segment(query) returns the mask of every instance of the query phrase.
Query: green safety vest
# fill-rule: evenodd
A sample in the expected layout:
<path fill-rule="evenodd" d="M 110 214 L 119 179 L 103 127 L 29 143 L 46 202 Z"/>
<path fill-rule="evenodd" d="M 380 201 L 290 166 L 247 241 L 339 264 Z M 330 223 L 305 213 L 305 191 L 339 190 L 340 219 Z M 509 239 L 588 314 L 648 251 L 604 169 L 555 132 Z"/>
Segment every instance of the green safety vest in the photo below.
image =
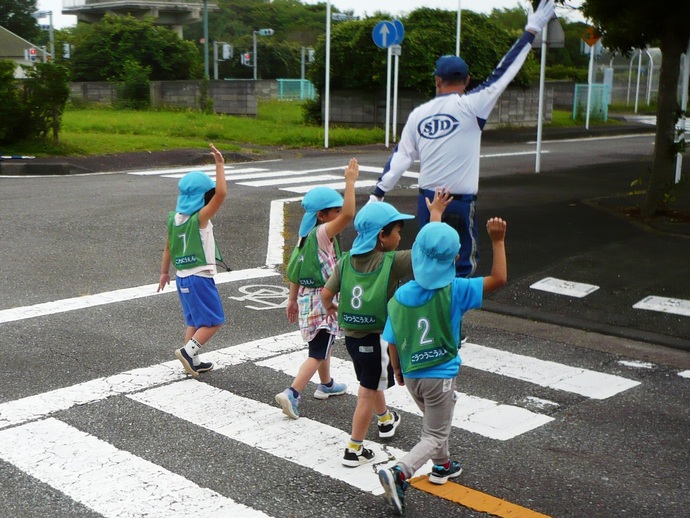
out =
<path fill-rule="evenodd" d="M 322 270 L 322 265 L 319 259 L 318 250 L 318 242 L 316 234 L 318 227 L 316 227 L 308 234 L 302 247 L 295 247 L 292 253 L 286 270 L 286 274 L 289 280 L 294 283 L 303 286 L 311 288 L 321 287 L 325 285 L 326 280 L 323 275 Z M 341 256 L 338 240 L 334 238 L 334 246 L 337 258 Z"/>
<path fill-rule="evenodd" d="M 174 267 L 179 270 L 208 265 L 203 247 L 199 226 L 199 213 L 197 212 L 191 215 L 188 220 L 180 225 L 175 225 L 174 219 L 176 213 L 170 211 L 167 224 L 168 232 L 168 240 L 171 260 Z"/>
<path fill-rule="evenodd" d="M 189 217 L 188 220 L 180 225 L 175 225 L 174 219 L 176 213 L 172 210 L 169 214 L 167 224 L 169 249 L 172 264 L 176 269 L 181 270 L 212 264 L 207 261 L 204 250 L 199 225 L 199 213 L 198 211 Z M 216 258 L 222 262 L 222 258 L 216 242 L 215 251 Z"/>
<path fill-rule="evenodd" d="M 432 367 L 449 361 L 457 355 L 458 345 L 452 333 L 449 311 L 451 306 L 451 284 L 441 289 L 428 301 L 424 305 L 412 307 L 401 304 L 395 297 L 391 299 L 388 305 L 389 317 L 396 340 L 396 345 L 403 373 Z"/>
<path fill-rule="evenodd" d="M 395 255 L 395 251 L 384 252 L 384 257 L 380 265 L 375 271 L 362 273 L 357 271 L 352 267 L 350 253 L 346 253 L 340 261 L 341 294 L 338 309 L 338 318 L 340 326 L 349 330 L 375 330 L 384 328 L 387 315 L 387 294 L 389 278 Z"/>

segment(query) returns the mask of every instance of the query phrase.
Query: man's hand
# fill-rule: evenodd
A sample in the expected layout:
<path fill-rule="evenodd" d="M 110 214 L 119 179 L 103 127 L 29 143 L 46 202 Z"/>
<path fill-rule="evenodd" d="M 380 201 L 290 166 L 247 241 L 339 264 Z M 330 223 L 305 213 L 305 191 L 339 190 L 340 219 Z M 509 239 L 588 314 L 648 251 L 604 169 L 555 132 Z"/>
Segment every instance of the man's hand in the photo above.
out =
<path fill-rule="evenodd" d="M 524 30 L 536 33 L 541 33 L 543 29 L 548 23 L 550 19 L 555 17 L 554 4 L 554 0 L 541 0 L 540 4 L 535 12 L 531 12 L 528 16 L 527 23 Z M 532 7 L 530 2 L 529 10 L 531 11 Z"/>
<path fill-rule="evenodd" d="M 383 198 L 379 198 L 376 196 L 372 194 L 371 194 L 368 201 L 367 200 L 367 204 L 372 203 L 374 203 L 382 201 Z"/>

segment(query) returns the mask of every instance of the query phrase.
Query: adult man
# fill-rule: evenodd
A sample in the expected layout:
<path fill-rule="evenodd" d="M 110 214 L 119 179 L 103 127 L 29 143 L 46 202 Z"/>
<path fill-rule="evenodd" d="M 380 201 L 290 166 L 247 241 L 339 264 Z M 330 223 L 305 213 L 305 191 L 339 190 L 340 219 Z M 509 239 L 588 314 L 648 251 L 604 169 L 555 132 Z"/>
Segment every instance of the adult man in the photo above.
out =
<path fill-rule="evenodd" d="M 409 116 L 399 142 L 388 161 L 370 199 L 380 201 L 397 183 L 403 173 L 418 158 L 420 162 L 418 207 L 417 211 L 420 227 L 430 221 L 425 199 L 433 199 L 436 187 L 443 187 L 452 193 L 454 199 L 446 209 L 443 220 L 458 231 L 461 243 L 460 256 L 456 264 L 456 277 L 472 277 L 475 273 L 478 264 L 477 229 L 475 222 L 478 185 L 481 132 L 496 102 L 523 65 L 535 37 L 555 14 L 553 0 L 541 0 L 536 12 L 529 14 L 524 33 L 503 58 L 491 75 L 481 85 L 468 92 L 464 92 L 470 81 L 468 66 L 462 58 L 454 56 L 443 56 L 437 60 L 434 72 L 437 96 L 414 110 Z"/>

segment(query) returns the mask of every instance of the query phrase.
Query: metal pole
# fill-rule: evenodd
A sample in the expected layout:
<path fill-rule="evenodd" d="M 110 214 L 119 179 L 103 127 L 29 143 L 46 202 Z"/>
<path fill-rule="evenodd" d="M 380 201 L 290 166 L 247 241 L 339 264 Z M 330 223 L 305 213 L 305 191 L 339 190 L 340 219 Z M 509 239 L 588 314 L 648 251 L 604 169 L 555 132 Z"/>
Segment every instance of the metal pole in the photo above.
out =
<path fill-rule="evenodd" d="M 395 59 L 394 66 L 394 86 L 392 118 L 392 128 L 393 142 L 396 143 L 397 123 L 397 111 L 398 89 L 398 82 L 399 60 L 399 56 L 397 53 L 394 58 Z"/>
<path fill-rule="evenodd" d="M 301 70 L 300 93 L 300 100 L 304 100 L 304 92 L 305 70 L 305 49 L 303 46 L 301 49 Z"/>
<path fill-rule="evenodd" d="M 257 81 L 257 63 L 258 59 L 257 52 L 257 31 L 253 31 L 253 79 Z"/>
<path fill-rule="evenodd" d="M 386 94 L 385 137 L 385 147 L 389 148 L 390 128 L 390 109 L 391 87 L 391 56 L 392 54 L 390 46 L 387 49 L 387 71 Z"/>
<path fill-rule="evenodd" d="M 203 23 L 204 52 L 204 79 L 207 80 L 209 79 L 209 60 L 208 37 L 208 0 L 204 0 Z"/>
<path fill-rule="evenodd" d="M 217 80 L 218 78 L 218 42 L 214 40 L 213 45 L 213 52 L 214 74 L 214 79 Z"/>
<path fill-rule="evenodd" d="M 50 52 L 52 60 L 55 60 L 55 54 L 54 35 L 53 18 L 53 14 L 52 10 L 48 12 L 49 16 L 49 34 L 50 48 Z"/>
<path fill-rule="evenodd" d="M 325 92 L 324 121 L 324 147 L 329 148 L 329 119 L 330 97 L 330 50 L 331 28 L 331 2 L 328 0 L 327 5 L 326 34 L 326 45 L 325 68 L 325 83 L 324 88 Z"/>
<path fill-rule="evenodd" d="M 651 98 L 651 90 L 653 70 L 653 59 L 651 54 L 647 48 L 646 51 L 649 59 L 648 64 L 647 92 L 646 100 L 646 104 L 649 106 Z"/>
<path fill-rule="evenodd" d="M 539 88 L 538 122 L 537 131 L 537 143 L 536 152 L 535 173 L 540 173 L 541 151 L 543 124 L 543 113 L 544 97 L 545 81 L 546 59 L 547 48 L 548 28 L 548 23 L 543 29 L 542 33 L 541 52 L 541 64 Z"/>
<path fill-rule="evenodd" d="M 688 101 L 690 77 L 690 39 L 685 53 L 682 83 L 681 109 L 684 115 L 680 118 L 679 123 L 683 132 L 679 134 L 679 139 L 687 140 L 685 136 L 685 131 L 687 128 L 687 118 L 685 114 L 687 109 Z M 679 183 L 681 179 L 683 154 L 679 152 L 676 157 L 675 183 Z"/>
<path fill-rule="evenodd" d="M 634 113 L 637 113 L 638 111 L 639 89 L 640 85 L 641 68 L 642 50 L 640 49 L 638 56 L 638 64 L 636 84 L 635 102 L 634 109 Z"/>
<path fill-rule="evenodd" d="M 587 96 L 586 119 L 586 123 L 585 127 L 588 131 L 589 127 L 590 115 L 590 108 L 593 80 L 594 49 L 594 45 L 590 46 L 590 58 L 588 74 L 588 87 Z"/>
<path fill-rule="evenodd" d="M 630 96 L 631 81 L 632 73 L 632 64 L 634 57 L 634 53 L 631 57 L 629 65 L 629 72 L 627 89 L 626 102 L 626 106 L 630 105 L 629 104 Z"/>
<path fill-rule="evenodd" d="M 456 56 L 460 57 L 461 39 L 461 8 L 462 10 L 461 4 L 461 0 L 458 0 L 457 20 L 456 27 Z"/>

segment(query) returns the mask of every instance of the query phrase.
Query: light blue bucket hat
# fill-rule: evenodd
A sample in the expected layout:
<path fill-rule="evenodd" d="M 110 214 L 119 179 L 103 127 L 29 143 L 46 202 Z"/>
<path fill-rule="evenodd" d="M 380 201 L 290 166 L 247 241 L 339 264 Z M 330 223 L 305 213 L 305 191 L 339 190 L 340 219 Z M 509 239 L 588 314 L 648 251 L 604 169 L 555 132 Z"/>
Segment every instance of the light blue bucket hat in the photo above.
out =
<path fill-rule="evenodd" d="M 338 192 L 331 188 L 323 186 L 319 186 L 313 188 L 307 192 L 302 201 L 302 206 L 306 212 L 303 217 L 299 229 L 299 236 L 305 238 L 317 223 L 317 214 L 319 211 L 331 208 L 342 207 L 344 202 L 343 198 Z"/>
<path fill-rule="evenodd" d="M 430 222 L 421 229 L 416 238 L 412 248 L 412 264 L 414 277 L 420 286 L 430 290 L 442 288 L 451 283 L 455 276 L 455 259 L 460 249 L 460 240 L 457 231 L 447 224 L 439 222 Z"/>
<path fill-rule="evenodd" d="M 176 212 L 188 215 L 192 215 L 204 206 L 204 194 L 215 187 L 215 182 L 206 174 L 200 171 L 191 171 L 182 177 L 179 182 L 178 186 L 180 193 L 177 201 Z"/>
<path fill-rule="evenodd" d="M 363 254 L 373 250 L 376 246 L 380 231 L 387 225 L 396 221 L 414 219 L 413 215 L 400 213 L 397 209 L 390 204 L 385 202 L 370 202 L 361 209 L 356 216 L 354 222 L 354 227 L 357 233 L 350 252 L 352 255 Z"/>

